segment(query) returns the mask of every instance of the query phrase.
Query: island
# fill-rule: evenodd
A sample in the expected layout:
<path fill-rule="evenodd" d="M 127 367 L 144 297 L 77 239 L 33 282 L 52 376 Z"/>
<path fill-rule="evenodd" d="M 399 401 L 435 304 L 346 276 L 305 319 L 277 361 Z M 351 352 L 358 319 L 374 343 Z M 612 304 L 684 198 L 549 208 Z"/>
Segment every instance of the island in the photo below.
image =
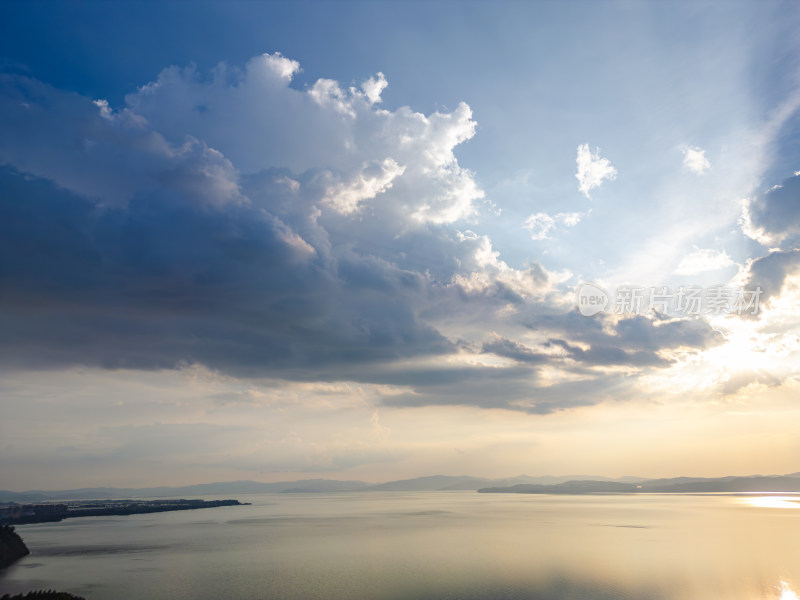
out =
<path fill-rule="evenodd" d="M 48 522 L 56 522 L 69 518 L 95 516 L 112 516 L 210 508 L 226 506 L 241 506 L 249 504 L 232 499 L 218 500 L 180 499 L 128 500 L 100 500 L 74 501 L 67 503 L 24 504 L 10 503 L 0 505 L 0 525 L 26 524 Z"/>

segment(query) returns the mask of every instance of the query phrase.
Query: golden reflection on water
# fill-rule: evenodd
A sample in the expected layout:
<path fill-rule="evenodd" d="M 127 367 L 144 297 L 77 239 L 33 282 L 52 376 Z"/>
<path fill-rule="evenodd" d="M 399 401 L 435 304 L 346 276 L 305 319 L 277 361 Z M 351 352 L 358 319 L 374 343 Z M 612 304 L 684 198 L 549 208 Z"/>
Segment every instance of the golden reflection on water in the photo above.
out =
<path fill-rule="evenodd" d="M 762 508 L 800 509 L 800 498 L 793 496 L 760 495 L 746 498 L 742 501 L 747 505 Z M 792 599 L 797 599 L 796 595 L 786 597 Z"/>

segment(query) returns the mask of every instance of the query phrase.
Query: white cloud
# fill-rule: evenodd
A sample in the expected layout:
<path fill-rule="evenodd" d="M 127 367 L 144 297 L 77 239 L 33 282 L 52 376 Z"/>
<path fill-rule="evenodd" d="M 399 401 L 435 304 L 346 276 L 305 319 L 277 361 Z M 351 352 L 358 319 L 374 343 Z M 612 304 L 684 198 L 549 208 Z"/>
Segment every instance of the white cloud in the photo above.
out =
<path fill-rule="evenodd" d="M 612 180 L 616 178 L 617 172 L 608 159 L 599 156 L 600 149 L 596 147 L 593 153 L 588 144 L 581 144 L 577 150 L 577 157 L 576 161 L 578 170 L 575 176 L 579 182 L 579 189 L 588 199 L 590 190 L 599 187 L 605 179 Z"/>
<path fill-rule="evenodd" d="M 531 239 L 539 241 L 538 240 L 548 239 L 550 233 L 556 226 L 555 219 L 546 213 L 536 213 L 529 216 L 522 227 L 530 231 Z"/>
<path fill-rule="evenodd" d="M 321 79 L 317 80 L 308 93 L 313 100 L 322 107 L 331 108 L 335 111 L 351 118 L 355 118 L 356 114 L 350 98 L 347 92 L 343 91 L 335 80 L 325 79 Z"/>
<path fill-rule="evenodd" d="M 377 72 L 377 78 L 371 77 L 363 83 L 361 87 L 371 104 L 373 104 L 381 102 L 381 92 L 389 85 L 382 72 Z"/>
<path fill-rule="evenodd" d="M 267 53 L 253 60 L 263 60 L 267 67 L 279 77 L 287 82 L 291 80 L 294 74 L 301 71 L 300 65 L 297 61 L 283 57 L 279 51 L 271 55 Z"/>
<path fill-rule="evenodd" d="M 753 199 L 746 199 L 741 202 L 742 209 L 740 217 L 738 221 L 744 235 L 758 242 L 766 247 L 778 247 L 783 238 L 783 235 L 775 235 L 769 232 L 763 227 L 754 223 L 751 206 Z"/>
<path fill-rule="evenodd" d="M 392 111 L 380 108 L 380 93 L 389 85 L 381 72 L 363 82 L 361 88 L 345 87 L 330 79 L 319 79 L 307 89 L 299 90 L 289 86 L 300 65 L 279 55 L 263 55 L 250 60 L 241 70 L 220 63 L 208 77 L 191 67 L 163 69 L 156 80 L 126 97 L 127 111 L 141 117 L 168 140 L 182 142 L 188 134 L 220 151 L 243 175 L 254 174 L 268 168 L 284 168 L 298 176 L 308 171 L 342 173 L 344 178 L 357 176 L 364 164 L 389 158 L 406 169 L 395 177 L 386 203 L 395 208 L 392 217 L 397 222 L 446 224 L 475 214 L 474 202 L 484 196 L 470 171 L 460 167 L 452 149 L 474 136 L 476 124 L 468 104 L 460 103 L 453 111 L 422 114 L 404 106 Z M 327 203 L 340 208 L 360 202 L 352 197 L 343 204 Z"/>
<path fill-rule="evenodd" d="M 499 286 L 511 290 L 523 298 L 534 298 L 541 297 L 551 290 L 554 283 L 554 274 L 547 271 L 536 263 L 527 269 L 515 269 L 499 258 L 501 253 L 494 249 L 489 236 L 481 236 L 470 230 L 465 232 L 458 232 L 458 237 L 465 250 L 461 258 L 466 268 L 466 274 L 457 274 L 453 276 L 451 283 L 460 287 L 464 292 L 472 294 L 483 294 Z"/>
<path fill-rule="evenodd" d="M 577 225 L 583 217 L 588 215 L 591 211 L 583 212 L 560 213 L 556 215 L 556 219 L 560 219 L 565 225 L 571 227 Z"/>
<path fill-rule="evenodd" d="M 697 147 L 689 146 L 684 149 L 684 153 L 683 166 L 687 168 L 695 174 L 701 175 L 711 167 L 711 162 L 705 157 L 705 151 Z"/>
<path fill-rule="evenodd" d="M 714 271 L 728 267 L 734 264 L 729 256 L 724 249 L 717 251 L 710 249 L 696 249 L 695 251 L 685 256 L 681 261 L 675 271 L 676 274 L 683 275 L 691 275 L 710 271 Z"/>
<path fill-rule="evenodd" d="M 536 213 L 529 216 L 525 221 L 523 228 L 529 230 L 531 239 L 536 240 L 540 240 L 549 239 L 551 234 L 559 224 L 569 227 L 577 225 L 583 217 L 587 216 L 592 211 L 582 212 L 559 213 L 552 217 L 546 213 Z"/>
<path fill-rule="evenodd" d="M 357 174 L 348 181 L 334 184 L 329 186 L 323 201 L 342 214 L 351 214 L 358 210 L 361 202 L 374 198 L 378 194 L 383 192 L 392 187 L 392 182 L 405 171 L 405 167 L 397 164 L 393 159 L 388 158 L 381 162 L 376 161 L 364 164 Z"/>

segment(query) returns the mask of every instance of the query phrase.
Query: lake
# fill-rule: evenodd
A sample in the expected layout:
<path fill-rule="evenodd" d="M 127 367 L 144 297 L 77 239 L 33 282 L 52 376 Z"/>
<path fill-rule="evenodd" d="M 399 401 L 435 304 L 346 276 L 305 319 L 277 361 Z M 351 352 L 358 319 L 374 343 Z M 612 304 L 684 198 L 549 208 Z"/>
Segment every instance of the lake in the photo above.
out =
<path fill-rule="evenodd" d="M 237 497 L 253 505 L 118 517 L 91 517 L 17 527 L 32 553 L 0 575 L 0 594 L 39 589 L 67 591 L 92 600 L 288 600 L 299 599 L 395 600 L 572 599 L 593 600 L 660 599 L 694 600 L 797 600 L 800 590 L 800 497 L 637 495 L 562 496 L 460 492 L 384 492 L 321 494 L 263 494 Z"/>

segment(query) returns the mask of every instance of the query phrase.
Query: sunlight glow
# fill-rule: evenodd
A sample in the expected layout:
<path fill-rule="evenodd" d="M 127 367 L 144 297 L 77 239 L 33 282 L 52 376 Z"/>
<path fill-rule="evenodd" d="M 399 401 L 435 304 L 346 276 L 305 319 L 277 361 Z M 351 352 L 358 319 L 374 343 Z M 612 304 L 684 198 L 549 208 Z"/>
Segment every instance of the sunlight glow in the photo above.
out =
<path fill-rule="evenodd" d="M 780 581 L 781 587 L 780 586 L 781 591 L 780 600 L 799 600 L 797 594 L 793 591 L 792 591 L 787 583 L 783 581 Z"/>
<path fill-rule="evenodd" d="M 796 509 L 800 508 L 800 498 L 793 496 L 771 496 L 758 496 L 750 498 L 747 498 L 743 501 L 750 506 L 762 508 L 787 508 Z M 797 598 L 793 595 L 788 598 Z"/>

